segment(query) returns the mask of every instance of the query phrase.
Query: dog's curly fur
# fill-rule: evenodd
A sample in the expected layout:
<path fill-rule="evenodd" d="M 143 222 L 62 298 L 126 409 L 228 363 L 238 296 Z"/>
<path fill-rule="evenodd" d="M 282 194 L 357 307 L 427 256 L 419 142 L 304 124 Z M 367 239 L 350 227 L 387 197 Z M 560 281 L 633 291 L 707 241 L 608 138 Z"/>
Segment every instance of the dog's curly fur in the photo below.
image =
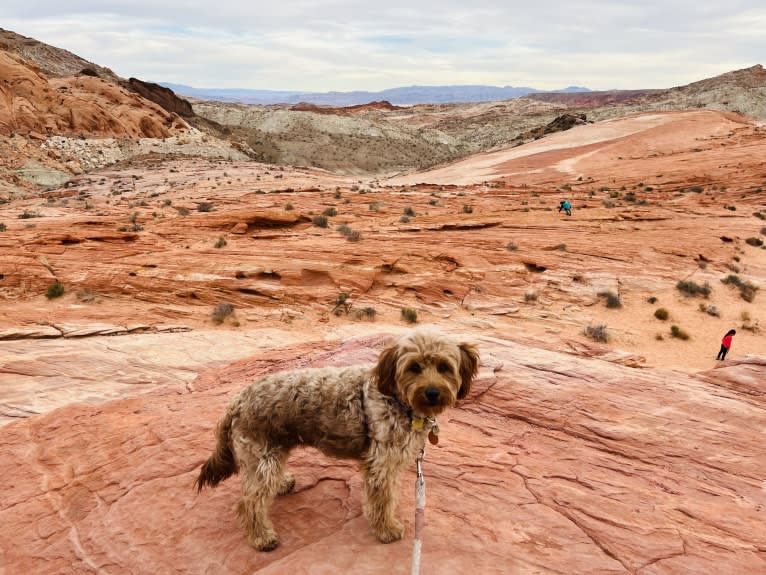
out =
<path fill-rule="evenodd" d="M 243 494 L 238 506 L 238 514 L 253 546 L 262 551 L 273 550 L 280 542 L 268 515 L 268 508 L 276 494 L 288 494 L 293 488 L 296 480 L 284 467 L 290 450 L 299 445 L 314 446 L 330 456 L 360 459 L 365 481 L 365 514 L 376 537 L 385 543 L 401 539 L 404 528 L 395 516 L 398 475 L 403 466 L 414 461 L 423 446 L 432 424 L 430 419 L 465 397 L 478 370 L 479 356 L 475 345 L 456 342 L 444 335 L 431 331 L 419 330 L 401 338 L 383 350 L 375 366 L 365 366 L 313 368 L 270 374 L 250 385 L 233 398 L 217 427 L 215 451 L 204 464 L 196 481 L 198 492 L 206 485 L 214 486 L 236 472 L 241 472 Z"/>

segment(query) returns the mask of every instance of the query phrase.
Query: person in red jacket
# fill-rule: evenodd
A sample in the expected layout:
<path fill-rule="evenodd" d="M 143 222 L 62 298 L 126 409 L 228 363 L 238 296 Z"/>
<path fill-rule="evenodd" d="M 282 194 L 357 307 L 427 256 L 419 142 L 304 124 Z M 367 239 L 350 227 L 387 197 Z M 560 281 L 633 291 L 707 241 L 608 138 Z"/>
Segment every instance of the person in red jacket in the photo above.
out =
<path fill-rule="evenodd" d="M 732 329 L 725 334 L 722 340 L 720 350 L 716 359 L 719 360 L 724 360 L 731 346 L 733 336 L 736 334 L 736 330 Z"/>

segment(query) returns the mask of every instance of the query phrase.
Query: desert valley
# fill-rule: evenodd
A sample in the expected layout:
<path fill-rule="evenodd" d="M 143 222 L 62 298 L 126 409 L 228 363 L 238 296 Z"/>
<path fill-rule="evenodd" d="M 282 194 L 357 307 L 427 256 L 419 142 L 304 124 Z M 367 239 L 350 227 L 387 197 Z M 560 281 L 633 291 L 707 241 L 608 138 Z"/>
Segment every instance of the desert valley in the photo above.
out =
<path fill-rule="evenodd" d="M 414 516 L 415 462 L 401 478 L 399 504 L 405 539 L 385 546 L 375 541 L 362 514 L 359 466 L 304 449 L 291 456 L 297 492 L 277 499 L 272 515 L 283 536 L 279 549 L 263 554 L 250 547 L 232 511 L 241 490 L 237 477 L 197 496 L 192 484 L 210 449 L 217 419 L 231 396 L 259 375 L 291 368 L 373 362 L 388 339 L 422 325 L 435 326 L 479 346 L 480 373 L 468 398 L 440 418 L 441 440 L 426 455 L 427 501 L 422 573 L 607 574 L 766 573 L 766 286 L 766 70 L 758 65 L 669 90 L 543 94 L 496 102 L 399 106 L 386 102 L 339 108 L 307 104 L 262 106 L 183 99 L 163 86 L 130 78 L 13 32 L 0 30 L 0 465 L 0 573 L 409 573 Z M 726 361 L 715 361 L 722 336 L 732 327 L 738 331 Z M 572 202 L 571 217 L 558 209 L 561 200 Z"/>

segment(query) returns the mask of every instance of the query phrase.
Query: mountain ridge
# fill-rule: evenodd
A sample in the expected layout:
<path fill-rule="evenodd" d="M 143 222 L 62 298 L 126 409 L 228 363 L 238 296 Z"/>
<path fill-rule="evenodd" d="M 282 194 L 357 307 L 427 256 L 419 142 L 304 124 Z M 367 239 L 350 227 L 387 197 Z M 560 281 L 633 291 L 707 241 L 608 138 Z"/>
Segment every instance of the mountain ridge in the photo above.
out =
<path fill-rule="evenodd" d="M 395 105 L 473 103 L 512 99 L 536 93 L 557 93 L 590 92 L 588 88 L 577 86 L 569 86 L 560 90 L 548 91 L 527 87 L 477 85 L 416 85 L 390 88 L 378 91 L 367 91 L 363 90 L 318 92 L 275 90 L 265 90 L 238 88 L 198 88 L 182 84 L 163 82 L 156 82 L 161 86 L 171 89 L 177 94 L 195 99 L 259 105 L 267 105 L 308 103 L 316 105 L 343 106 L 351 106 L 365 104 L 372 101 L 386 100 Z"/>

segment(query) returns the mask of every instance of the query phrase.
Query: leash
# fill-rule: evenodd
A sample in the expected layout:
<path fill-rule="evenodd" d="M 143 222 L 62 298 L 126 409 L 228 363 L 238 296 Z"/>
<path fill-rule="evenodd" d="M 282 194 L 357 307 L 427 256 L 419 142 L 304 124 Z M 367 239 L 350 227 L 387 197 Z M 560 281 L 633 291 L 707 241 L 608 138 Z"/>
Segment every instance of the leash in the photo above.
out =
<path fill-rule="evenodd" d="M 411 575 L 419 575 L 422 543 L 422 533 L 425 521 L 424 515 L 426 498 L 424 477 L 422 469 L 422 465 L 425 455 L 425 447 L 423 447 L 416 461 L 416 472 L 417 470 L 415 497 L 416 501 L 415 516 L 415 529 L 412 558 Z"/>

